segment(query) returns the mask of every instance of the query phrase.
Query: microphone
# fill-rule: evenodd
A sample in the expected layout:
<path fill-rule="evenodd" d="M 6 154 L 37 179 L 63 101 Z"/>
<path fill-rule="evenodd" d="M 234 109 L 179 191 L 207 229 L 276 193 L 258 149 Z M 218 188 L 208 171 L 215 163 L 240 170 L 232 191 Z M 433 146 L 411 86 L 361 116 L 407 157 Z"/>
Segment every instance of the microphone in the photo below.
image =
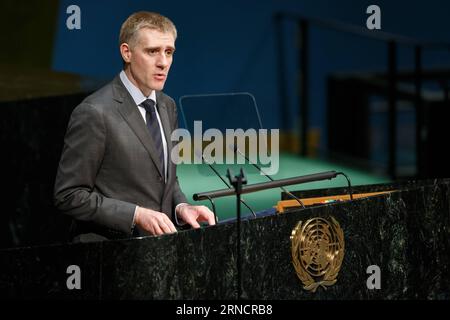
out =
<path fill-rule="evenodd" d="M 251 161 L 250 160 L 245 154 L 241 152 L 237 146 L 238 145 L 234 145 L 230 144 L 229 146 L 235 153 L 237 152 L 242 156 L 260 172 L 269 179 L 269 180 L 274 181 L 274 179 L 264 172 L 264 170 L 256 164 Z M 292 198 L 298 202 L 302 208 L 306 208 L 302 201 L 297 197 L 294 195 L 289 191 L 282 186 L 280 186 L 280 189 L 287 194 Z"/>
<path fill-rule="evenodd" d="M 205 160 L 202 153 L 198 150 L 196 150 L 195 153 L 198 158 L 202 159 L 203 162 L 207 164 L 210 168 L 221 180 L 227 187 L 231 189 L 232 188 L 228 183 L 220 174 L 209 162 Z M 258 217 L 257 216 L 253 209 L 252 209 L 241 197 L 240 202 L 248 208 L 251 212 L 254 217 Z"/>

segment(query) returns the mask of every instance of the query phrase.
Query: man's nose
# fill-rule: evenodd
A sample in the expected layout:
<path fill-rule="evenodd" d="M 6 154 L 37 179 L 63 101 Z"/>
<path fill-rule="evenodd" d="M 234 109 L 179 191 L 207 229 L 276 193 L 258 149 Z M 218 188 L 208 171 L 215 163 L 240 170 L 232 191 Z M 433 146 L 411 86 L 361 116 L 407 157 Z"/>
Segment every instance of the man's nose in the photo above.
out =
<path fill-rule="evenodd" d="M 163 69 L 167 67 L 169 63 L 168 57 L 167 57 L 165 53 L 163 53 L 159 55 L 157 61 L 157 66 Z"/>

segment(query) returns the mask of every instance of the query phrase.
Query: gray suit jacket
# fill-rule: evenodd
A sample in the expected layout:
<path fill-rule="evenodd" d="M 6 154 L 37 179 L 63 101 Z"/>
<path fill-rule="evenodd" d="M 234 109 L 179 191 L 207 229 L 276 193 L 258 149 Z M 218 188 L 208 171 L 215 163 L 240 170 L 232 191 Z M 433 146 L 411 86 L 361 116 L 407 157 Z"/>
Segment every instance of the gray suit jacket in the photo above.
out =
<path fill-rule="evenodd" d="M 78 223 L 78 233 L 94 232 L 109 237 L 107 238 L 132 236 L 132 223 L 136 205 L 166 213 L 173 220 L 174 209 L 177 204 L 187 201 L 180 189 L 176 175 L 176 167 L 170 160 L 170 153 L 173 147 L 170 138 L 171 132 L 178 127 L 176 104 L 170 97 L 160 92 L 156 94 L 158 110 L 165 134 L 169 154 L 167 183 L 164 182 L 163 172 L 151 137 L 139 110 L 118 75 L 113 81 L 88 97 L 74 109 L 69 122 L 55 182 L 54 199 L 57 208 L 73 217 Z M 139 230 L 135 235 L 145 235 L 144 230 Z"/>

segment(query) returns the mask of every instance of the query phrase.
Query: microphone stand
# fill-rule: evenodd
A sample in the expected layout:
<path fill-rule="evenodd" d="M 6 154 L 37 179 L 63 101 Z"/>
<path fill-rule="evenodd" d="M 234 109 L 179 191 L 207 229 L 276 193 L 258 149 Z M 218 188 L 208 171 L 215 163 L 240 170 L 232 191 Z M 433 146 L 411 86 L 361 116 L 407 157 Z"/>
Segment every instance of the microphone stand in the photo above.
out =
<path fill-rule="evenodd" d="M 231 187 L 224 179 L 216 169 L 208 162 L 202 157 L 202 161 L 208 165 L 209 167 L 221 180 L 228 188 L 232 188 Z M 254 217 L 256 218 L 257 216 L 254 210 L 241 198 L 241 203 L 245 205 L 250 211 L 253 216 Z M 218 222 L 217 215 L 216 213 L 216 222 Z M 213 203 L 211 199 L 209 199 L 212 203 Z"/>
<path fill-rule="evenodd" d="M 229 178 L 230 184 L 234 187 L 236 195 L 237 219 L 237 256 L 236 260 L 237 268 L 237 299 L 239 300 L 241 297 L 241 272 L 242 268 L 241 263 L 241 247 L 241 231 L 240 233 L 241 225 L 241 201 L 242 185 L 248 183 L 243 170 L 241 167 L 239 175 L 234 176 L 231 169 L 227 169 L 227 177 Z"/>
<path fill-rule="evenodd" d="M 241 152 L 237 146 L 236 145 L 234 149 L 236 153 L 237 152 L 242 156 L 260 172 L 270 180 L 273 181 L 275 180 L 267 174 L 255 163 L 250 160 L 245 154 Z M 304 210 L 306 208 L 302 201 L 297 197 L 294 195 L 289 191 L 282 186 L 280 186 L 280 189 L 290 196 L 292 198 L 296 200 L 300 205 Z"/>

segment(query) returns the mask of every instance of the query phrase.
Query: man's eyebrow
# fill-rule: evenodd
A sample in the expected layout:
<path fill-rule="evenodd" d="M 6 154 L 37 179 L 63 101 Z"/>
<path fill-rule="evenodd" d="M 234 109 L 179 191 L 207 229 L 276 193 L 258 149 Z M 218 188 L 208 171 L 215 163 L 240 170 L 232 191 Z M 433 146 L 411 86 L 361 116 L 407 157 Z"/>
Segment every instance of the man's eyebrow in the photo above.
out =
<path fill-rule="evenodd" d="M 153 47 L 145 47 L 144 50 L 156 50 L 164 48 L 161 46 L 157 46 Z M 173 51 L 175 51 L 175 47 L 169 46 L 168 46 L 164 49 L 169 49 Z"/>

